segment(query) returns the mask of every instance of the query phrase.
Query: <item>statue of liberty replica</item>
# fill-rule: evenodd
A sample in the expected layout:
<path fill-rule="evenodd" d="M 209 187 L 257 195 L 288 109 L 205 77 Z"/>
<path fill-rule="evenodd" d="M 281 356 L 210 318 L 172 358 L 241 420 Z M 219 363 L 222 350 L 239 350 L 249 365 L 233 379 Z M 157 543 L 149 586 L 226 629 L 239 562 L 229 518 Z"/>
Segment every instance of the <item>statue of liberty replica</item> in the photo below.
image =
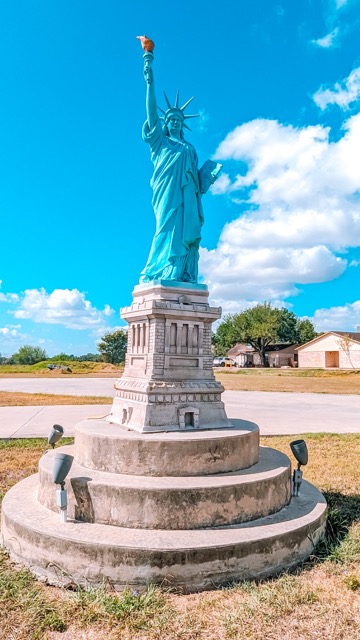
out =
<path fill-rule="evenodd" d="M 156 225 L 147 262 L 140 276 L 140 283 L 134 288 L 132 306 L 121 309 L 121 315 L 129 324 L 127 353 L 124 374 L 115 384 L 116 393 L 109 421 L 140 432 L 186 430 L 231 427 L 221 400 L 222 385 L 215 380 L 212 367 L 211 336 L 211 324 L 221 316 L 221 309 L 208 306 L 208 286 L 198 283 L 199 246 L 203 221 L 202 196 L 216 179 L 222 166 L 208 159 L 199 171 L 196 149 L 184 137 L 187 120 L 196 116 L 187 114 L 186 110 L 192 99 L 181 105 L 178 91 L 173 107 L 165 93 L 166 109 L 158 109 L 152 64 L 154 44 L 147 36 L 139 36 L 143 48 L 144 72 L 146 87 L 146 120 L 142 130 L 143 140 L 148 143 L 154 168 L 151 183 L 153 194 L 152 202 Z"/>
<path fill-rule="evenodd" d="M 202 196 L 218 176 L 221 165 L 208 160 L 199 172 L 198 167 L 198 160 L 195 148 L 184 137 L 184 128 L 188 128 L 186 120 L 197 116 L 184 113 L 193 97 L 182 106 L 179 105 L 179 92 L 172 107 L 165 93 L 167 110 L 160 109 L 164 117 L 159 118 L 155 91 L 154 76 L 152 68 L 154 43 L 145 36 L 140 36 L 144 52 L 144 75 L 146 83 L 146 121 L 143 127 L 143 139 L 150 147 L 154 171 L 151 183 L 153 191 L 153 205 L 156 221 L 156 229 L 147 263 L 139 281 L 143 283 L 161 279 L 192 283 L 196 283 L 198 274 L 199 245 L 201 237 L 201 227 L 203 223 Z"/>

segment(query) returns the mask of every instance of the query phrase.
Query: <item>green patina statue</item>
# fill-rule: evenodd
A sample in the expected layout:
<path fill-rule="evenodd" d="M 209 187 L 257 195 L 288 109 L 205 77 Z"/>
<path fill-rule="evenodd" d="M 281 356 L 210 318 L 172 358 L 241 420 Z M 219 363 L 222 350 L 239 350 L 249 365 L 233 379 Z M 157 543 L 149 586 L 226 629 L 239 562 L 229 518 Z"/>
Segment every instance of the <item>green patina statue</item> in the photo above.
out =
<path fill-rule="evenodd" d="M 185 110 L 193 98 L 180 107 L 178 92 L 173 107 L 165 94 L 167 107 L 160 121 L 156 99 L 152 66 L 154 43 L 145 36 L 139 36 L 144 52 L 144 75 L 146 83 L 146 113 L 147 117 L 142 133 L 144 141 L 150 145 L 151 159 L 154 165 L 154 171 L 151 181 L 153 192 L 152 202 L 156 220 L 156 228 L 147 263 L 141 274 L 140 282 L 144 283 L 156 280 L 167 280 L 197 284 L 198 272 L 199 246 L 203 221 L 202 196 L 216 179 L 222 166 L 210 160 L 206 161 L 202 168 L 198 170 L 198 160 L 195 148 L 184 139 L 183 130 L 186 125 L 185 120 L 197 116 L 185 114 Z"/>

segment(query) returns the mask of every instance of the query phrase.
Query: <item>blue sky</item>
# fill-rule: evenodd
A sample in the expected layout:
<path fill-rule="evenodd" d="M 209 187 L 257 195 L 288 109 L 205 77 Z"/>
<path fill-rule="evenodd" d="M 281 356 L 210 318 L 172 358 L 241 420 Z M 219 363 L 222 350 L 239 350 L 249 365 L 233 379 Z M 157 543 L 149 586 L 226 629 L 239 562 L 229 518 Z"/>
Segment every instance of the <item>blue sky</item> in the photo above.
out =
<path fill-rule="evenodd" d="M 360 0 L 225 1 L 213 5 L 203 0 L 170 4 L 164 1 L 122 3 L 117 0 L 2 0 L 0 7 L 0 354 L 11 354 L 24 343 L 43 346 L 50 355 L 63 351 L 78 354 L 94 351 L 100 335 L 122 324 L 118 309 L 131 303 L 131 292 L 146 261 L 154 227 L 149 181 L 152 169 L 148 149 L 140 137 L 145 111 L 141 47 L 135 36 L 145 32 L 156 42 L 154 70 L 159 105 L 164 107 L 163 90 L 172 98 L 179 87 L 184 102 L 193 94 L 192 112 L 201 113 L 186 136 L 196 147 L 201 165 L 207 158 L 216 158 L 224 165 L 221 177 L 204 199 L 205 220 L 199 269 L 204 282 L 208 283 L 212 302 L 223 307 L 224 312 L 236 312 L 265 299 L 313 320 L 317 329 L 355 330 L 360 323 Z"/>

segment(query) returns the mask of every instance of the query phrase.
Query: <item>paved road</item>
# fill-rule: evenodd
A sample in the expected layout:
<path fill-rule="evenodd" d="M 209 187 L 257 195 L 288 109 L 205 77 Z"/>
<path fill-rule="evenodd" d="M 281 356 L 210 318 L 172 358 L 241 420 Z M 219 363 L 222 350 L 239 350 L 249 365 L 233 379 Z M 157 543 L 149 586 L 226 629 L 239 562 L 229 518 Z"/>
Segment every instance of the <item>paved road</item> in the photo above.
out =
<path fill-rule="evenodd" d="M 350 395 L 308 394 L 289 393 L 226 391 L 223 396 L 229 418 L 242 418 L 256 422 L 259 426 L 262 435 L 295 434 L 313 432 L 360 433 L 360 396 Z M 107 412 L 107 406 L 83 405 L 79 406 L 29 407 L 0 407 L 0 438 L 17 437 L 28 437 L 47 434 L 52 424 L 57 422 L 63 425 L 68 435 L 73 435 L 76 422 L 87 417 L 104 416 Z M 0 390 L 52 393 L 78 395 L 113 396 L 114 378 L 100 378 L 62 379 L 18 378 L 16 379 L 0 379 Z"/>
<path fill-rule="evenodd" d="M 0 378 L 0 391 L 12 391 L 17 392 L 55 394 L 74 395 L 101 396 L 108 396 L 113 397 L 114 393 L 114 388 L 115 378 L 46 378 Z"/>

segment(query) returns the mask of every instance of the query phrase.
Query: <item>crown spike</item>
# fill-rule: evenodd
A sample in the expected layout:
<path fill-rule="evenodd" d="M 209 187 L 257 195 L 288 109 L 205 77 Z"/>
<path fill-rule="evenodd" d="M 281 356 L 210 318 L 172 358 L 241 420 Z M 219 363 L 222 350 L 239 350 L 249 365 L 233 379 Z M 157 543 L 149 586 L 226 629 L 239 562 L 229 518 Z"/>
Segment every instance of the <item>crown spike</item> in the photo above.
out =
<path fill-rule="evenodd" d="M 158 110 L 163 114 L 165 115 L 166 112 L 162 108 L 158 106 Z"/>
<path fill-rule="evenodd" d="M 201 114 L 187 115 L 184 114 L 184 119 L 199 117 L 200 115 Z"/>
<path fill-rule="evenodd" d="M 194 98 L 194 96 L 193 96 L 180 108 L 182 112 L 183 111 L 186 109 L 186 108 L 191 102 Z"/>
<path fill-rule="evenodd" d="M 170 110 L 172 108 L 169 100 L 164 90 L 164 95 L 167 105 L 167 106 Z"/>
<path fill-rule="evenodd" d="M 192 130 L 190 128 L 184 121 L 183 126 L 183 127 L 190 131 Z"/>
<path fill-rule="evenodd" d="M 175 98 L 175 102 L 174 107 L 177 108 L 179 107 L 179 89 L 177 89 Z"/>

